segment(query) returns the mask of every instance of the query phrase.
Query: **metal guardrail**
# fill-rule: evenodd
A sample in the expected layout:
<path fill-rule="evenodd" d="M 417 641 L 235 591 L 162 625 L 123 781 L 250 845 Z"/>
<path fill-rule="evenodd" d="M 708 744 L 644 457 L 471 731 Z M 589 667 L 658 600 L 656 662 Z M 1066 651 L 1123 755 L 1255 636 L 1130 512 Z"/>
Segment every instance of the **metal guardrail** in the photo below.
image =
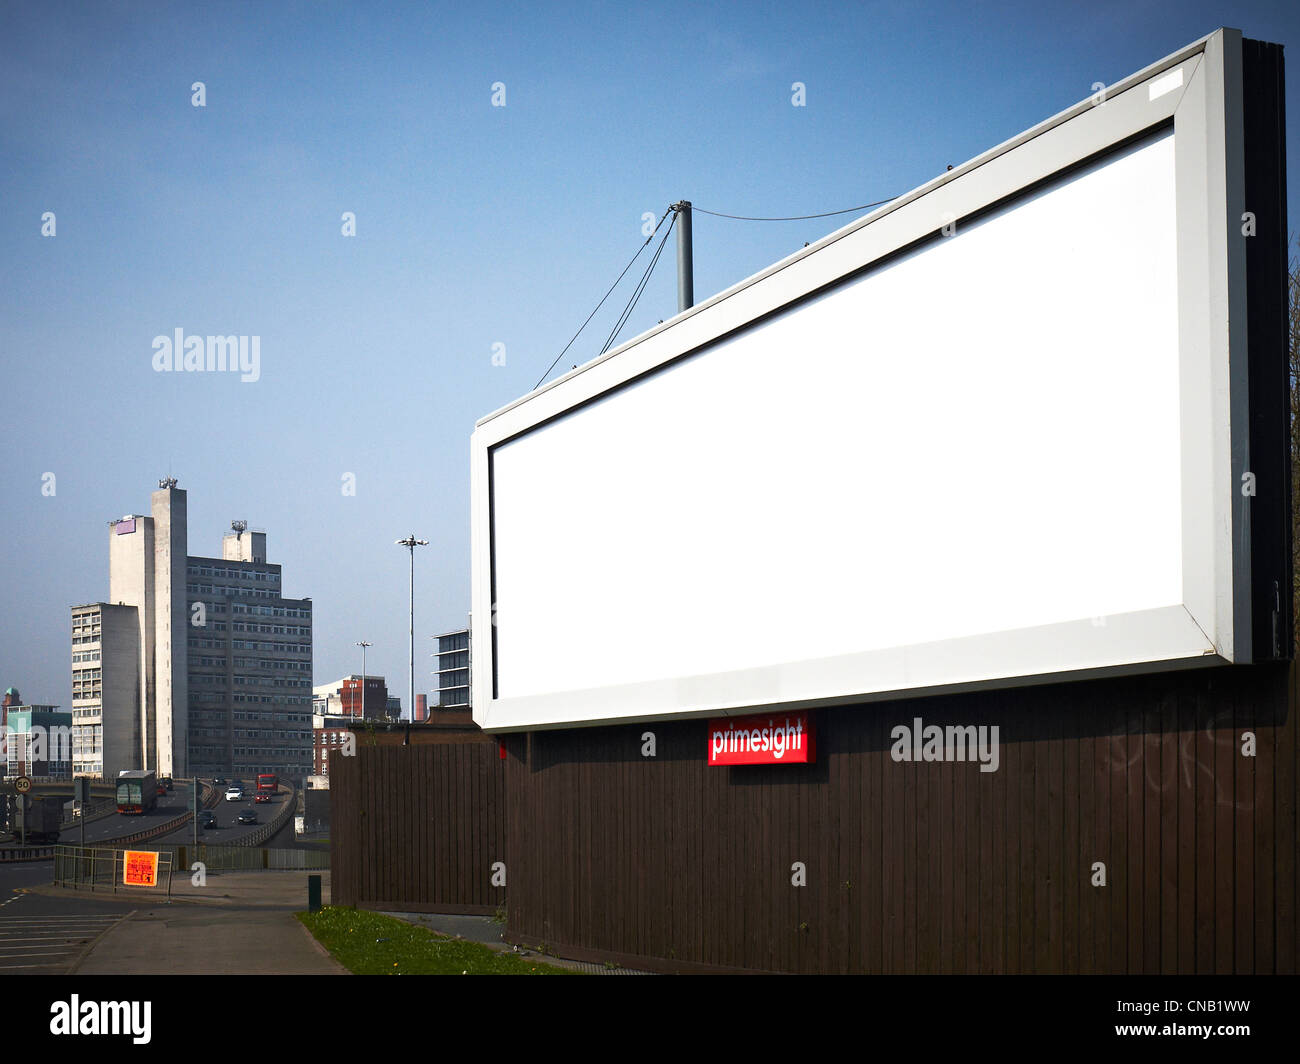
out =
<path fill-rule="evenodd" d="M 292 787 L 286 784 L 286 791 L 284 799 L 281 803 L 280 808 L 268 823 L 246 839 L 244 845 L 254 847 L 259 846 L 282 829 L 296 810 L 296 793 Z"/>
<path fill-rule="evenodd" d="M 173 867 L 183 872 L 192 870 L 194 862 L 201 862 L 207 871 L 290 870 L 317 870 L 330 868 L 329 851 L 305 849 L 288 849 L 216 844 L 200 844 L 199 846 L 181 845 L 171 847 L 174 861 Z"/>
<path fill-rule="evenodd" d="M 169 833 L 181 827 L 191 819 L 192 814 L 187 811 L 182 815 L 160 824 L 123 836 L 98 841 L 98 846 L 124 846 L 149 840 Z"/>
<path fill-rule="evenodd" d="M 62 822 L 60 826 L 60 832 L 78 827 L 81 823 L 91 823 L 116 813 L 116 797 L 108 797 L 92 803 L 82 814 Z"/>
<path fill-rule="evenodd" d="M 175 854 L 168 848 L 159 849 L 157 884 L 152 887 L 125 885 L 122 881 L 125 850 L 97 846 L 93 847 L 67 846 L 61 844 L 54 847 L 54 874 L 53 881 L 55 885 L 83 889 L 130 893 L 164 893 L 170 898 Z"/>
<path fill-rule="evenodd" d="M 54 854 L 55 846 L 45 846 L 11 847 L 0 848 L 0 863 L 49 860 Z"/>

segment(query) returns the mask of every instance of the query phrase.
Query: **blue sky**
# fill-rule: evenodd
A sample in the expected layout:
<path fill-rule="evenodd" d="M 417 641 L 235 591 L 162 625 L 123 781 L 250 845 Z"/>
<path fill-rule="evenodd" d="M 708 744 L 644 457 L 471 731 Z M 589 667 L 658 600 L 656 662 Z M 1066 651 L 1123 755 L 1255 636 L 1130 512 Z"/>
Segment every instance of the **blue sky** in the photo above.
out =
<path fill-rule="evenodd" d="M 1121 2 L 1078 4 L 504 4 L 465 6 L 434 4 L 7 4 L 0 12 L 0 350 L 6 432 L 0 479 L 11 542 L 0 578 L 0 682 L 34 701 L 70 704 L 69 605 L 107 597 L 107 520 L 148 510 L 150 492 L 169 470 L 190 493 L 190 553 L 214 556 L 233 517 L 267 530 L 269 560 L 283 564 L 285 593 L 315 600 L 315 683 L 360 670 L 356 640 L 371 641 L 366 664 L 406 701 L 408 561 L 394 541 L 412 531 L 432 544 L 416 552 L 417 689 L 432 690 L 429 635 L 463 625 L 469 605 L 468 441 L 476 419 L 530 390 L 641 243 L 642 216 L 683 198 L 710 210 L 757 216 L 831 211 L 896 195 L 971 157 L 1224 24 L 1288 46 L 1300 40 L 1300 7 L 1291 3 Z M 753 224 L 695 215 L 696 299 L 710 296 L 851 219 Z M 152 339 L 174 332 L 260 336 L 261 379 L 152 371 Z M 671 245 L 626 329 L 624 340 L 676 311 Z M 631 290 L 629 278 L 555 371 L 595 356 Z M 1300 74 L 1290 71 L 1288 142 L 1296 145 Z M 1293 227 L 1300 165 L 1289 165 Z M 356 237 L 341 236 L 342 213 L 356 214 Z M 806 84 L 806 107 L 791 106 L 793 82 Z M 206 107 L 191 106 L 193 82 L 206 85 Z M 45 211 L 55 212 L 56 237 L 40 235 Z M 342 474 L 356 475 L 356 496 L 341 494 Z M 43 473 L 56 473 L 56 495 L 42 495 Z M 491 106 L 495 82 L 505 83 L 505 107 Z M 504 344 L 505 366 L 493 366 L 493 344 Z"/>

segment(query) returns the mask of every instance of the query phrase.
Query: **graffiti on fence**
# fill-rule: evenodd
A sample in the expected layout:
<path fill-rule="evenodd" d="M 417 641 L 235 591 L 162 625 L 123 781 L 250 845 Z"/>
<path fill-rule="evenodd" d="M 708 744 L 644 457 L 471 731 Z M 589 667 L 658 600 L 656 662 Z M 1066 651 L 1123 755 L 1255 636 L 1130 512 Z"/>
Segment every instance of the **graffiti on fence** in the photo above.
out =
<path fill-rule="evenodd" d="M 1236 811 L 1249 812 L 1254 810 L 1253 786 L 1246 798 L 1238 799 L 1232 791 L 1232 774 L 1226 779 L 1214 768 L 1220 751 L 1227 747 L 1234 758 L 1239 757 L 1242 738 L 1235 734 L 1231 709 L 1221 709 L 1210 715 L 1202 728 L 1179 731 L 1163 731 L 1163 722 L 1168 718 L 1168 709 L 1153 706 L 1140 714 L 1128 717 L 1122 728 L 1106 737 L 1106 765 L 1112 773 L 1127 773 L 1141 760 L 1145 785 L 1152 793 L 1163 794 L 1180 779 L 1185 790 L 1193 790 L 1198 776 L 1203 776 L 1213 781 L 1216 805 L 1230 805 Z M 1209 741 L 1209 750 L 1197 741 L 1202 732 Z M 1175 772 L 1164 772 L 1164 766 L 1170 763 L 1168 759 L 1175 761 Z"/>

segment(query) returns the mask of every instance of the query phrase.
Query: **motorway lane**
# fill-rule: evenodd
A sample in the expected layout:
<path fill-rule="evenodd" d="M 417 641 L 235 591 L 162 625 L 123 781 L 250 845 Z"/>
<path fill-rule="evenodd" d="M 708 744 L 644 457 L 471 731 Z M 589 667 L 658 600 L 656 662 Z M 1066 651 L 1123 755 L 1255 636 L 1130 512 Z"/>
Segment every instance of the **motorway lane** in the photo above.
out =
<path fill-rule="evenodd" d="M 164 796 L 158 797 L 155 808 L 144 814 L 130 815 L 114 814 L 99 820 L 93 820 L 85 825 L 86 846 L 92 846 L 98 842 L 131 834 L 165 822 L 185 813 L 189 807 L 189 781 L 176 781 L 173 791 Z M 81 825 L 65 829 L 59 841 L 76 846 L 81 844 Z"/>
<path fill-rule="evenodd" d="M 216 817 L 217 829 L 199 830 L 199 842 L 220 845 L 241 845 L 276 815 L 285 803 L 296 800 L 295 792 L 281 790 L 270 803 L 257 804 L 253 800 L 255 780 L 243 780 L 247 798 L 241 802 L 229 802 L 224 799 L 225 787 L 219 788 L 222 797 L 212 809 Z M 132 815 L 114 814 L 85 824 L 85 845 L 92 846 L 103 841 L 129 835 L 178 817 L 189 810 L 189 780 L 176 780 L 173 791 L 164 796 L 158 796 L 155 808 L 144 814 Z M 194 830 L 191 822 L 151 842 L 163 842 L 173 844 L 193 844 Z M 65 829 L 59 841 L 73 845 L 81 845 L 81 829 L 80 825 Z M 245 808 L 252 808 L 257 813 L 258 823 L 254 825 L 237 825 L 237 816 Z M 275 845 L 283 845 L 284 830 L 277 832 Z M 292 818 L 288 837 L 292 838 Z"/>
<path fill-rule="evenodd" d="M 280 790 L 270 803 L 255 803 L 253 799 L 255 792 L 255 781 L 243 780 L 246 797 L 242 802 L 226 801 L 224 797 L 225 788 L 220 788 L 222 798 L 212 810 L 216 818 L 217 829 L 199 830 L 199 842 L 217 845 L 240 845 L 276 816 L 285 803 L 296 800 L 295 792 Z M 194 840 L 194 829 L 192 824 L 186 824 L 182 829 L 168 834 L 158 841 L 174 844 L 192 844 Z M 241 811 L 252 808 L 256 813 L 259 823 L 252 825 L 238 825 L 237 819 Z M 292 818 L 288 824 L 292 829 Z"/>
<path fill-rule="evenodd" d="M 131 834 L 176 817 L 187 811 L 189 798 L 189 786 L 176 783 L 175 790 L 164 797 L 158 797 L 156 807 L 148 813 L 128 816 L 115 813 L 109 816 L 89 821 L 84 827 L 86 846 L 92 846 L 101 841 Z M 61 830 L 60 842 L 73 845 L 81 845 L 82 826 L 77 824 Z M 19 841 L 15 838 L 5 846 L 20 846 Z"/>

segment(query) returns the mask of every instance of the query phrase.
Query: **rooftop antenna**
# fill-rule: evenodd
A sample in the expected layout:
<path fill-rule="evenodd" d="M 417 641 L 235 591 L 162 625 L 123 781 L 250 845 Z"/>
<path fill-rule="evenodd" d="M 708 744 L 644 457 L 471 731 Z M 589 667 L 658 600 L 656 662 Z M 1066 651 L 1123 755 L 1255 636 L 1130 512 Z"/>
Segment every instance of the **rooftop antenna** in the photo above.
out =
<path fill-rule="evenodd" d="M 231 520 L 231 529 L 236 533 L 237 541 L 241 540 L 243 531 L 247 530 L 247 520 Z"/>

